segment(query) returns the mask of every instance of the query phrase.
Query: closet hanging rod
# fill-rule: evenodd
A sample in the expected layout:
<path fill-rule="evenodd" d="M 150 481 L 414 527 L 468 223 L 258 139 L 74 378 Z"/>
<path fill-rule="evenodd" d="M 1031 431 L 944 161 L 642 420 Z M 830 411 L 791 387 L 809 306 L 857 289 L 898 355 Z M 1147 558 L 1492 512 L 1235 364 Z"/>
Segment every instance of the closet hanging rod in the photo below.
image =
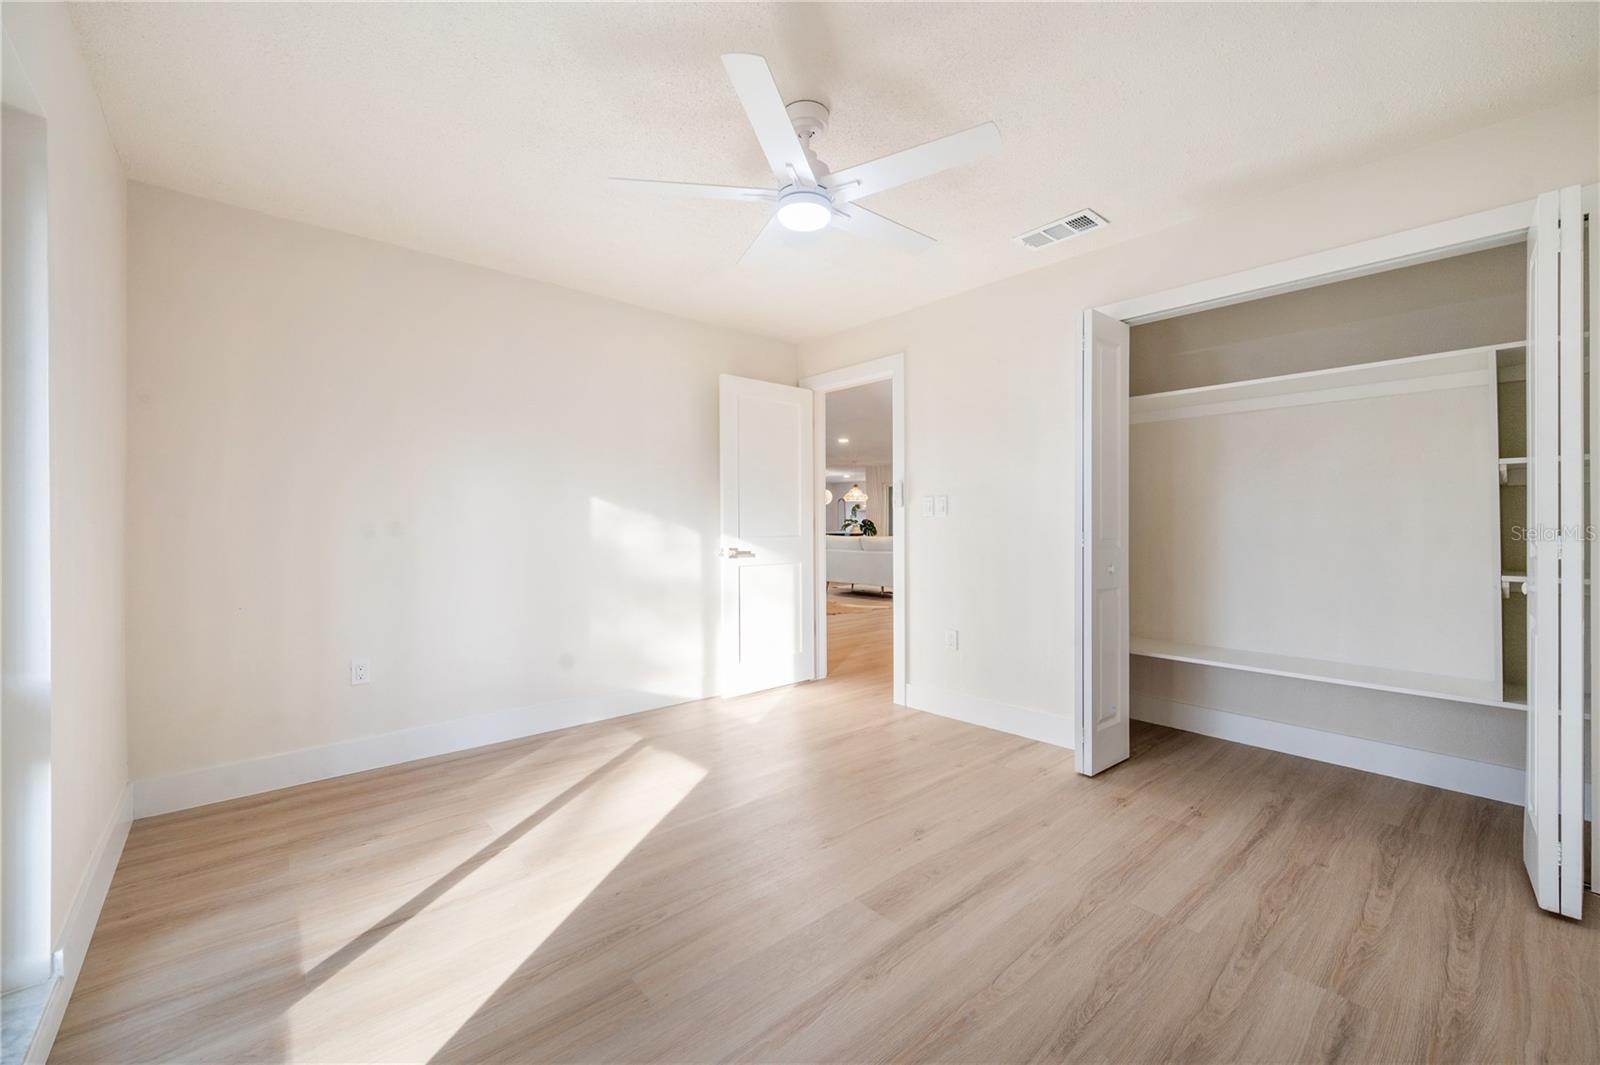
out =
<path fill-rule="evenodd" d="M 1132 396 L 1128 399 L 1131 424 L 1327 402 L 1425 390 L 1494 385 L 1496 353 L 1524 342 L 1513 342 L 1367 362 L 1294 373 Z"/>

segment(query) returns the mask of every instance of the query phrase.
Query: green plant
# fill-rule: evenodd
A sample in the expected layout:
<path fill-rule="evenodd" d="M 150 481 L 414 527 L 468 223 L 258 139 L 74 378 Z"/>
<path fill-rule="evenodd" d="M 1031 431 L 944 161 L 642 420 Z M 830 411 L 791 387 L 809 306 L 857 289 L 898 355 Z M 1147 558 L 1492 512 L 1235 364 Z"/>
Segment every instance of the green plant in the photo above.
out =
<path fill-rule="evenodd" d="M 863 535 L 868 536 L 877 536 L 877 529 L 875 523 L 870 519 L 863 518 L 859 523 Z"/>

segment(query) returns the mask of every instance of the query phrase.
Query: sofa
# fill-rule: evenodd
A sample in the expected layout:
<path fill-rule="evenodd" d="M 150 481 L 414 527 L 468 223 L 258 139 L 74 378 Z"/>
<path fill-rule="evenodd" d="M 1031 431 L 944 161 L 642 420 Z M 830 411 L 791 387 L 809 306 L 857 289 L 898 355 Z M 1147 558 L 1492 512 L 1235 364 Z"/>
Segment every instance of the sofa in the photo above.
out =
<path fill-rule="evenodd" d="M 830 535 L 826 537 L 825 578 L 827 582 L 876 586 L 889 591 L 893 586 L 893 536 Z"/>

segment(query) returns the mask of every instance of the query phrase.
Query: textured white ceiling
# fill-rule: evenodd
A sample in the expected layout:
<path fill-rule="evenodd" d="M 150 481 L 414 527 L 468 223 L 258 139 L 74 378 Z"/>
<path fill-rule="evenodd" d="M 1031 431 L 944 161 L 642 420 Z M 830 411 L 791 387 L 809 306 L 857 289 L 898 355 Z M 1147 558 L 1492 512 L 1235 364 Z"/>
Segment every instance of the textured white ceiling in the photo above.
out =
<path fill-rule="evenodd" d="M 698 318 L 791 339 L 821 335 L 1116 242 L 1319 174 L 1596 90 L 1600 8 L 1593 4 L 1042 5 L 116 4 L 75 5 L 73 12 L 115 141 L 135 179 Z M 865 205 L 937 238 L 941 245 L 916 258 L 832 232 L 793 252 L 735 265 L 764 220 L 759 205 L 668 201 L 606 183 L 607 175 L 764 185 L 770 176 L 717 57 L 735 49 L 766 54 L 786 99 L 821 98 L 834 112 L 818 154 L 836 169 L 994 119 L 1005 141 L 999 155 L 969 167 L 869 198 Z M 1085 206 L 1109 218 L 1110 230 L 1041 252 L 1012 244 L 1014 235 Z"/>
<path fill-rule="evenodd" d="M 892 459 L 892 384 L 888 380 L 828 393 L 826 397 L 826 466 L 831 467 L 856 467 L 889 463 Z M 849 441 L 845 446 L 838 443 L 841 436 Z"/>

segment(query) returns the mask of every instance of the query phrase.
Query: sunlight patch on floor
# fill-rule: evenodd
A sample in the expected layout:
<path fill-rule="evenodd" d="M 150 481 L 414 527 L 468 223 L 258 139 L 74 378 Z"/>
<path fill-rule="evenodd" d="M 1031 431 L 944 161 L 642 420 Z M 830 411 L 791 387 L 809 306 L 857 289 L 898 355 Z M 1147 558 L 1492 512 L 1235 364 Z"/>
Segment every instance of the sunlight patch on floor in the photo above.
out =
<path fill-rule="evenodd" d="M 789 686 L 729 699 L 717 699 L 710 704 L 720 716 L 749 724 L 761 723 L 774 710 L 791 703 L 795 697 L 795 687 Z"/>
<path fill-rule="evenodd" d="M 531 813 L 527 830 L 509 829 L 503 846 L 394 927 L 373 930 L 371 944 L 343 963 L 286 1011 L 289 1055 L 304 1060 L 337 1061 L 365 1060 L 422 1061 L 436 1053 L 707 774 L 703 767 L 670 752 L 647 746 L 625 752 L 543 817 Z M 347 1017 L 372 1015 L 402 999 L 411 1003 L 402 1021 L 376 1031 L 347 1024 Z"/>
<path fill-rule="evenodd" d="M 519 777 L 517 788 L 511 789 L 512 799 L 497 798 L 506 793 L 505 783 L 486 776 L 482 782 L 485 794 L 496 795 L 496 800 L 485 817 L 497 835 L 525 819 L 532 811 L 577 785 L 631 748 L 643 743 L 643 738 L 632 730 L 622 729 L 610 730 L 598 736 L 580 728 L 552 740 L 549 752 L 539 752 L 527 759 L 519 759 L 513 774 Z"/>

